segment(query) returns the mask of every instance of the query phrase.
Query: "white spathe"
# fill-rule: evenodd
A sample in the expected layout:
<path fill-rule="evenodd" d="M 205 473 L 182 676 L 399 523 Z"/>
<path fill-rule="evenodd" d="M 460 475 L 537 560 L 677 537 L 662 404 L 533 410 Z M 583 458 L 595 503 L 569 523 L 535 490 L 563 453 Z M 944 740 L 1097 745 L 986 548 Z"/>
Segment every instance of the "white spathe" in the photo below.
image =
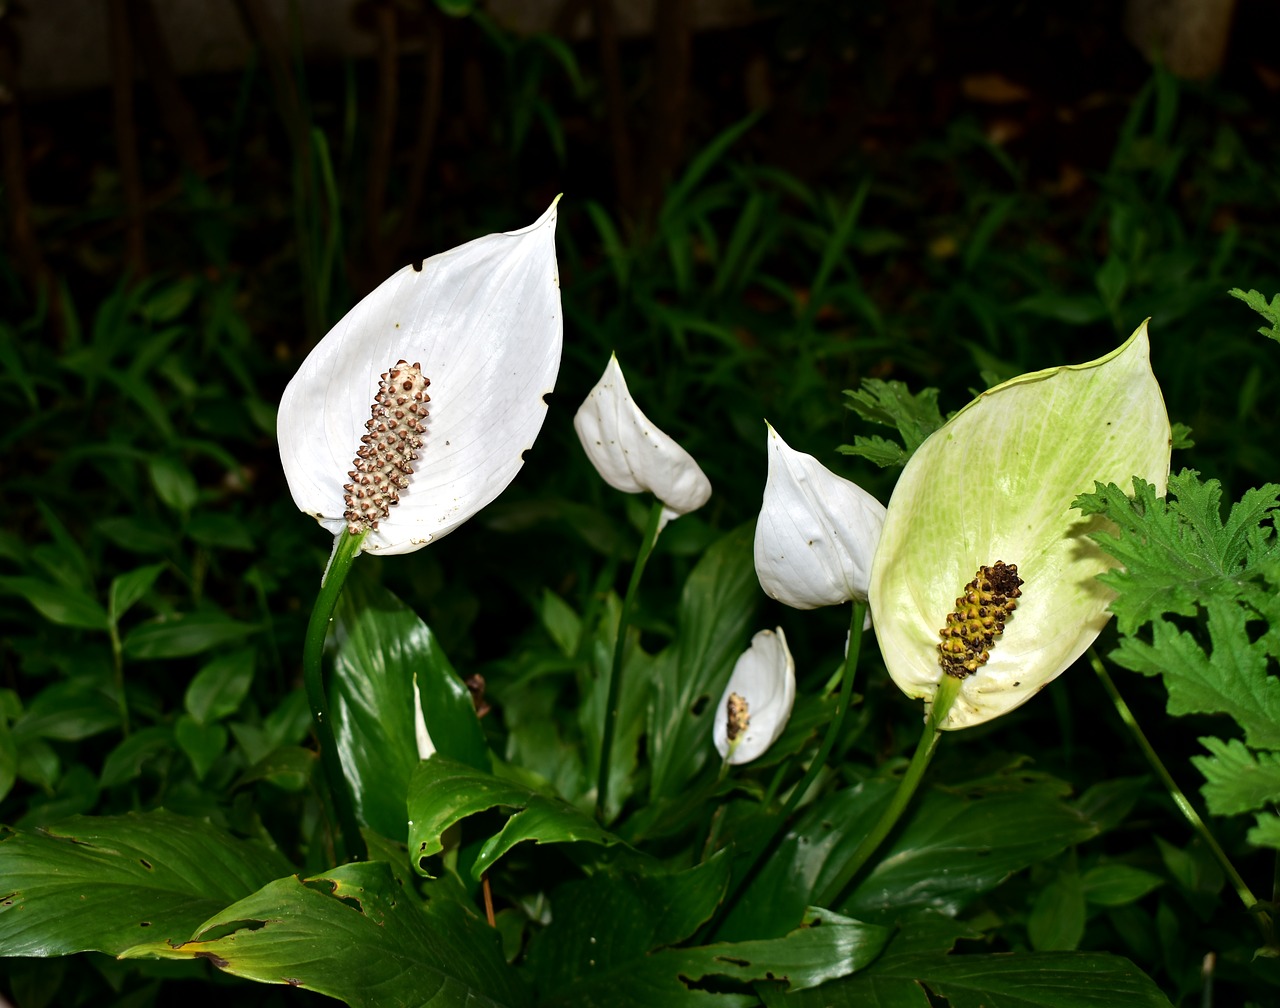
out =
<path fill-rule="evenodd" d="M 879 501 L 854 483 L 831 472 L 810 455 L 792 449 L 768 424 L 768 473 L 754 540 L 755 569 L 764 593 L 794 608 L 807 609 L 867 599 L 872 561 L 887 511 Z"/>
<path fill-rule="evenodd" d="M 362 543 L 363 551 L 386 554 L 407 553 L 449 533 L 498 496 L 514 478 L 541 428 L 560 363 L 563 324 L 554 240 L 557 216 L 554 202 L 537 222 L 522 230 L 482 237 L 398 271 L 358 303 L 313 349 L 285 390 L 278 412 L 277 431 L 285 476 L 296 505 L 335 535 L 346 529 L 344 492 L 382 374 L 402 360 L 421 364 L 431 398 L 424 442 L 399 502 Z"/>
<path fill-rule="evenodd" d="M 711 494 L 710 482 L 691 455 L 647 418 L 631 397 L 616 355 L 612 355 L 600 380 L 589 393 L 574 417 L 574 426 L 586 454 L 601 476 L 610 486 L 627 493 L 652 492 L 664 506 L 661 524 L 704 506 Z"/>
<path fill-rule="evenodd" d="M 782 733 L 792 711 L 796 689 L 794 661 L 788 647 L 782 627 L 774 631 L 764 630 L 755 634 L 748 649 L 739 657 L 715 714 L 713 728 L 713 742 L 722 759 L 733 765 L 748 763 L 763 755 Z M 728 735 L 729 701 L 734 695 L 746 704 L 747 725 L 731 744 Z"/>
<path fill-rule="evenodd" d="M 1116 564 L 1087 535 L 1101 526 L 1101 517 L 1086 519 L 1071 505 L 1077 495 L 1094 490 L 1095 481 L 1129 487 L 1133 475 L 1144 478 L 1163 492 L 1167 482 L 1171 447 L 1170 426 L 1160 389 L 1151 370 L 1147 327 L 1145 322 L 1120 348 L 1095 361 L 1022 375 L 983 393 L 925 441 L 908 462 L 893 492 L 871 575 L 870 604 L 883 657 L 894 682 L 907 694 L 931 702 L 943 674 L 937 652 L 946 618 L 979 568 L 1001 561 L 1016 565 L 1025 584 L 1002 633 L 989 647 L 989 660 L 965 679 L 942 728 L 955 729 L 980 724 L 1019 706 L 1069 667 L 1091 644 L 1107 620 L 1112 593 L 1096 577 Z"/>

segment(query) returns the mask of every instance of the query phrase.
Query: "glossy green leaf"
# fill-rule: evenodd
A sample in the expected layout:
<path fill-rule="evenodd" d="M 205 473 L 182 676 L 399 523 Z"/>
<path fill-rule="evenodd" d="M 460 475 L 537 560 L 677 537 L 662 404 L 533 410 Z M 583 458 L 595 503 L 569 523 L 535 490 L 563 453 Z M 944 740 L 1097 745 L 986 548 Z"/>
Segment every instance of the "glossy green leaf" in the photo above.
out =
<path fill-rule="evenodd" d="M 608 847 L 623 841 L 599 827 L 591 817 L 557 798 L 546 796 L 520 783 L 503 779 L 438 755 L 417 764 L 412 775 L 408 794 L 409 848 L 421 871 L 423 859 L 442 850 L 441 836 L 452 824 L 492 807 L 513 810 L 503 829 L 484 844 L 471 871 L 476 880 L 517 843 L 528 840 L 538 843 L 586 842 Z"/>
<path fill-rule="evenodd" d="M 22 598 L 47 620 L 58 625 L 91 630 L 106 630 L 108 626 L 107 613 L 95 599 L 77 589 L 38 578 L 26 576 L 0 577 L 0 592 Z"/>
<path fill-rule="evenodd" d="M 425 902 L 401 886 L 386 863 L 360 861 L 304 880 L 295 876 L 278 879 L 201 923 L 181 945 L 160 941 L 134 945 L 124 955 L 129 958 L 149 956 L 172 959 L 205 958 L 227 973 L 269 983 L 286 984 L 324 993 L 357 1008 L 403 1005 L 418 1008 L 516 1008 L 530 1001 L 515 974 L 503 960 L 498 934 L 467 908 L 429 886 Z"/>
<path fill-rule="evenodd" d="M 52 685 L 44 689 L 29 702 L 23 714 L 13 725 L 14 736 L 21 742 L 33 738 L 45 738 L 63 741 L 78 741 L 117 726 L 119 722 L 119 710 L 115 700 L 99 682 L 77 679 Z"/>
<path fill-rule="evenodd" d="M 591 933 L 580 934 L 590 952 L 579 975 L 545 991 L 540 1008 L 636 1008 L 696 1006 L 709 1004 L 707 991 L 691 987 L 725 978 L 736 982 L 771 981 L 797 992 L 852 973 L 869 965 L 881 951 L 890 933 L 889 929 L 857 922 L 826 910 L 812 909 L 797 928 L 779 938 L 681 948 L 666 948 L 650 952 L 626 941 L 614 941 L 608 922 L 601 918 Z M 723 1007 L 757 1005 L 755 995 L 717 994 L 713 1002 Z"/>
<path fill-rule="evenodd" d="M 47 956 L 94 950 L 114 955 L 146 938 L 160 941 L 184 939 L 203 919 L 293 869 L 277 853 L 259 844 L 238 839 L 206 822 L 159 811 L 145 814 L 95 818 L 78 816 L 38 830 L 9 831 L 0 842 L 0 947 L 6 955 Z"/>
<path fill-rule="evenodd" d="M 186 691 L 184 701 L 187 712 L 199 724 L 209 724 L 230 715 L 240 706 L 251 685 L 254 672 L 254 653 L 252 649 L 242 649 L 215 658 L 201 668 L 192 679 Z"/>
<path fill-rule="evenodd" d="M 529 963 L 540 989 L 547 991 L 570 990 L 577 980 L 597 974 L 606 975 L 615 967 L 657 949 L 683 942 L 711 917 L 726 891 L 730 861 L 723 850 L 706 862 L 680 872 L 654 868 L 644 872 L 603 872 L 560 885 L 553 894 L 553 905 L 557 908 L 550 925 L 538 933 L 530 951 Z"/>
<path fill-rule="evenodd" d="M 768 1008 L 923 1008 L 942 1003 L 955 1008 L 1170 1008 L 1170 1003 L 1148 976 L 1123 957 L 1091 952 L 1049 952 L 1024 954 L 940 955 L 935 953 L 891 957 L 876 963 L 864 973 L 827 984 L 820 988 L 784 998 L 765 997 Z"/>
<path fill-rule="evenodd" d="M 123 648 L 126 658 L 138 660 L 149 660 L 184 657 L 202 653 L 220 645 L 241 640 L 259 629 L 256 625 L 237 621 L 217 613 L 185 613 L 159 617 L 136 626 L 124 639 Z"/>
<path fill-rule="evenodd" d="M 662 654 L 655 664 L 649 730 L 649 754 L 652 761 L 650 794 L 654 797 L 675 796 L 715 752 L 710 740 L 715 705 L 723 692 L 735 662 L 750 640 L 755 610 L 761 598 L 753 557 L 753 528 L 747 524 L 727 534 L 708 549 L 685 583 L 678 610 L 678 642 Z"/>
<path fill-rule="evenodd" d="M 394 595 L 382 587 L 349 580 L 336 612 L 333 634 L 336 646 L 330 694 L 336 735 L 346 774 L 354 790 L 357 816 L 384 836 L 404 841 L 407 828 L 405 797 L 413 770 L 419 761 L 414 724 L 414 678 L 416 674 L 425 723 L 438 752 L 472 766 L 488 768 L 488 751 L 469 691 L 450 665 L 431 630 Z"/>

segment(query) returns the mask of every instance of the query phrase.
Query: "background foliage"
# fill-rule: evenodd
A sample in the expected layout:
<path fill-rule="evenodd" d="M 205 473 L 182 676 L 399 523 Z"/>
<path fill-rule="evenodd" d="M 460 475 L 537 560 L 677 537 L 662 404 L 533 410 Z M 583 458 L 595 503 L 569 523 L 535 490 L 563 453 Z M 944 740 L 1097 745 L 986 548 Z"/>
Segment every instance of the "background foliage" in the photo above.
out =
<path fill-rule="evenodd" d="M 363 14 L 385 47 L 373 62 L 304 65 L 257 23 L 258 59 L 238 75 L 181 81 L 201 145 L 166 132 L 157 80 L 129 85 L 137 134 L 122 133 L 108 93 L 34 99 L 20 106 L 19 187 L 8 174 L 0 370 L 3 529 L 0 538 L 0 821 L 27 830 L 79 814 L 196 816 L 317 875 L 333 869 L 320 838 L 299 661 L 303 627 L 329 543 L 291 504 L 275 456 L 274 407 L 285 382 L 317 337 L 389 269 L 479 234 L 527 224 L 558 191 L 567 355 L 547 426 L 515 486 L 471 524 L 403 565 L 369 558 L 362 598 L 395 591 L 462 675 L 482 674 L 494 711 L 480 722 L 492 749 L 573 804 L 595 778 L 581 764 L 594 728 L 589 664 L 644 513 L 599 483 L 570 431 L 571 413 L 615 350 L 645 411 L 701 461 L 716 490 L 709 507 L 664 532 L 638 610 L 643 659 L 661 662 L 682 615 L 672 605 L 705 549 L 756 514 L 764 475 L 764 416 L 791 441 L 886 499 L 893 476 L 834 450 L 871 429 L 841 403 L 867 377 L 937 387 L 944 414 L 996 378 L 1096 356 L 1151 315 L 1154 363 L 1173 418 L 1193 428 L 1196 467 L 1234 499 L 1277 474 L 1275 350 L 1228 288 L 1277 292 L 1276 72 L 1246 3 L 1231 66 L 1214 85 L 1188 85 L 1143 64 L 1121 39 L 1110 3 L 1051 13 L 1006 4 L 849 5 L 812 1 L 692 40 L 683 74 L 670 33 L 607 44 L 563 35 L 517 37 L 467 5 L 369 3 Z M 1212 973 L 1222 1003 L 1267 1002 L 1276 976 L 1254 962 L 1248 921 L 1218 897 L 1224 881 L 1130 746 L 1101 686 L 1079 668 L 1044 697 L 941 753 L 925 820 L 965 828 L 963 794 L 1006 791 L 1010 809 L 1041 811 L 1058 843 L 992 867 L 992 889 L 927 893 L 936 908 L 963 915 L 946 937 L 909 935 L 878 966 L 888 982 L 910 957 L 960 939 L 977 951 L 1114 951 L 1135 961 L 1176 1004 L 1202 997 L 1207 948 L 1225 949 Z M 301 1004 L 318 996 L 235 982 L 202 961 L 125 961 L 90 952 L 87 972 L 62 959 L 9 959 L 5 993 L 21 1006 L 166 1003 L 205 983 L 234 984 L 237 1003 Z M 805 812 L 737 913 L 770 906 L 770 875 L 821 870 L 801 843 L 876 797 L 857 784 L 912 743 L 919 713 L 875 670 L 859 678 L 864 700 L 841 746 L 848 786 Z M 787 613 L 744 588 L 736 618 L 785 627 L 815 725 L 843 615 Z M 1189 759 L 1223 728 L 1168 719 L 1159 683 L 1126 674 L 1121 685 L 1172 769 L 1199 785 Z M 1220 820 L 1222 843 L 1264 890 L 1271 862 L 1245 843 L 1251 817 Z M 672 790 L 709 755 L 690 744 L 689 763 L 630 781 L 618 798 Z M 511 906 L 502 940 L 521 948 L 539 910 Z M 1020 827 L 1013 818 L 972 825 L 976 852 Z M 518 847 L 503 869 L 525 880 L 549 869 Z M 528 953 L 542 984 L 568 974 L 532 941 Z M 287 869 L 209 896 L 218 909 Z M 568 859 L 555 863 L 556 882 L 589 890 Z M 332 883 L 389 892 L 393 880 L 341 878 Z M 663 836 L 661 822 L 636 822 L 628 839 Z M 1255 758 L 1233 739 L 1214 759 Z M 965 978 L 938 974 L 939 989 L 961 990 Z M 375 633 L 351 616 L 349 642 Z M 917 849 L 930 839 L 905 833 L 893 841 Z M 853 916 L 875 923 L 868 896 Z"/>

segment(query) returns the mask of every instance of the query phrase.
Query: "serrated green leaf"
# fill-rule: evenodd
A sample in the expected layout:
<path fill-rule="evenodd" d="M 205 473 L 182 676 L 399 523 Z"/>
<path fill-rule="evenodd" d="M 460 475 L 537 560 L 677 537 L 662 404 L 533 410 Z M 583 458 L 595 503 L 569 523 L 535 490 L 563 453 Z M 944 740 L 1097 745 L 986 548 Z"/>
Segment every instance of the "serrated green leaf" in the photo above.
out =
<path fill-rule="evenodd" d="M 1168 694 L 1167 710 L 1169 714 L 1219 713 L 1231 715 L 1244 730 L 1246 743 L 1253 748 L 1280 749 L 1280 680 L 1267 673 L 1268 645 L 1266 638 L 1251 642 L 1245 626 L 1250 614 L 1234 601 L 1211 597 L 1203 602 L 1207 612 L 1211 650 L 1206 652 L 1191 633 L 1181 630 L 1160 617 L 1153 622 L 1151 644 L 1132 636 L 1124 637 L 1110 656 L 1119 665 L 1149 676 L 1162 675 Z"/>
<path fill-rule="evenodd" d="M 451 825 L 490 807 L 513 811 L 502 830 L 484 844 L 471 870 L 476 880 L 517 843 L 528 840 L 540 843 L 586 842 L 607 847 L 623 843 L 619 838 L 599 827 L 591 817 L 559 799 L 542 794 L 518 782 L 503 779 L 438 755 L 417 764 L 413 771 L 408 794 L 409 848 L 416 865 L 422 871 L 422 859 L 442 851 L 442 835 Z"/>
<path fill-rule="evenodd" d="M 201 725 L 218 721 L 234 712 L 245 698 L 251 685 L 254 673 L 255 653 L 250 649 L 241 649 L 214 659 L 202 667 L 192 679 L 186 691 L 184 701 L 187 712 Z"/>
<path fill-rule="evenodd" d="M 1256 825 L 1250 829 L 1247 835 L 1248 842 L 1257 847 L 1267 847 L 1280 849 L 1280 815 L 1268 812 L 1260 812 L 1255 815 Z"/>
<path fill-rule="evenodd" d="M 78 816 L 38 830 L 11 831 L 0 842 L 0 946 L 6 955 L 47 956 L 92 950 L 116 955 L 142 938 L 181 941 L 205 918 L 292 869 L 277 853 L 259 844 L 241 840 L 205 822 L 160 811 L 145 814 L 95 818 Z"/>
<path fill-rule="evenodd" d="M 1200 741 L 1212 756 L 1192 756 L 1191 761 L 1207 779 L 1201 790 L 1209 811 L 1216 815 L 1232 815 L 1260 809 L 1272 802 L 1280 801 L 1280 752 L 1268 751 L 1252 752 L 1238 739 L 1223 740 L 1212 737 L 1200 737 Z"/>
<path fill-rule="evenodd" d="M 1280 559 L 1280 545 L 1269 522 L 1280 505 L 1280 485 L 1270 484 L 1247 491 L 1239 503 L 1232 506 L 1225 524 L 1221 516 L 1221 485 L 1214 479 L 1202 483 L 1194 470 L 1185 470 L 1170 477 L 1167 498 L 1157 498 L 1154 487 L 1142 480 L 1135 480 L 1133 498 L 1127 497 L 1117 486 L 1097 484 L 1095 492 L 1079 496 L 1073 504 L 1087 515 L 1102 514 L 1116 526 L 1116 532 L 1098 532 L 1092 537 L 1124 567 L 1099 577 L 1119 594 L 1112 604 L 1121 633 L 1130 634 L 1160 614 L 1193 615 L 1204 599 L 1221 594 L 1236 595 L 1242 586 Z"/>
<path fill-rule="evenodd" d="M 1243 301 L 1260 314 L 1271 324 L 1267 326 L 1260 327 L 1257 331 L 1264 336 L 1280 341 L 1280 295 L 1274 296 L 1269 304 L 1264 295 L 1253 289 L 1246 292 L 1238 288 L 1234 288 L 1227 293 Z"/>
<path fill-rule="evenodd" d="M 517 1008 L 530 1002 L 516 974 L 503 960 L 496 932 L 438 887 L 423 902 L 397 880 L 386 862 L 362 862 L 343 866 L 304 880 L 294 876 L 277 879 L 197 925 L 181 943 L 158 941 L 135 945 L 123 953 L 124 958 L 206 959 L 227 973 L 263 982 L 302 987 L 342 1000 L 354 1008 L 402 1005 L 417 1008 Z"/>
<path fill-rule="evenodd" d="M 938 390 L 931 388 L 912 394 L 904 382 L 863 379 L 859 390 L 845 390 L 846 406 L 865 420 L 898 430 L 905 448 L 878 436 L 855 438 L 854 445 L 839 448 L 845 453 L 861 455 L 882 466 L 902 466 L 925 440 L 945 422 L 938 408 Z"/>

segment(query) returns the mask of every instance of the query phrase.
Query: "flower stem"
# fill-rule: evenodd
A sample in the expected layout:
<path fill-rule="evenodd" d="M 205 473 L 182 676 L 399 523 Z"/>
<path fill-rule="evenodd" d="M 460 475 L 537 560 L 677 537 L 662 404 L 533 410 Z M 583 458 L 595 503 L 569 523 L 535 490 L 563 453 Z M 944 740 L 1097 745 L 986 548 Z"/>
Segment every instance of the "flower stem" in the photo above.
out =
<path fill-rule="evenodd" d="M 775 820 L 775 826 L 767 841 L 755 851 L 733 887 L 723 901 L 707 932 L 712 935 L 733 909 L 763 859 L 776 848 L 796 807 L 816 781 L 840 736 L 852 700 L 854 679 L 858 663 L 866 611 L 866 603 L 853 603 L 852 608 L 849 643 L 841 675 L 841 684 L 834 713 L 828 724 L 822 744 L 803 777 L 792 789 L 785 805 Z M 767 807 L 772 798 L 772 787 L 763 804 Z"/>
<path fill-rule="evenodd" d="M 323 679 L 323 651 L 330 623 L 351 565 L 359 554 L 363 536 L 344 532 L 339 533 L 312 612 L 304 641 L 303 664 L 304 681 L 326 781 L 329 800 L 337 819 L 342 842 L 336 856 L 339 862 L 365 859 L 366 851 L 354 812 L 352 796 L 344 774 L 330 717 Z"/>
<path fill-rule="evenodd" d="M 940 727 L 959 692 L 960 680 L 951 676 L 944 675 L 938 687 L 920 739 L 914 754 L 889 803 L 879 819 L 851 856 L 822 892 L 819 904 L 825 907 L 834 907 L 854 878 L 896 825 L 915 793 L 941 736 Z"/>
<path fill-rule="evenodd" d="M 619 617 L 608 688 L 600 754 L 595 812 L 596 820 L 604 824 L 607 810 L 607 798 L 611 752 L 615 734 L 621 690 L 622 666 L 627 633 L 641 576 L 654 547 L 660 527 L 664 505 L 655 498 L 637 555 Z"/>
<path fill-rule="evenodd" d="M 1132 711 L 1123 698 L 1095 649 L 1090 649 L 1089 661 L 1111 700 L 1117 712 L 1181 813 L 1219 863 L 1246 910 L 1252 912 L 1256 918 L 1266 947 L 1274 951 L 1277 947 L 1277 938 L 1272 917 L 1258 907 L 1258 901 L 1215 838 L 1195 808 L 1175 781 L 1144 733 Z"/>

